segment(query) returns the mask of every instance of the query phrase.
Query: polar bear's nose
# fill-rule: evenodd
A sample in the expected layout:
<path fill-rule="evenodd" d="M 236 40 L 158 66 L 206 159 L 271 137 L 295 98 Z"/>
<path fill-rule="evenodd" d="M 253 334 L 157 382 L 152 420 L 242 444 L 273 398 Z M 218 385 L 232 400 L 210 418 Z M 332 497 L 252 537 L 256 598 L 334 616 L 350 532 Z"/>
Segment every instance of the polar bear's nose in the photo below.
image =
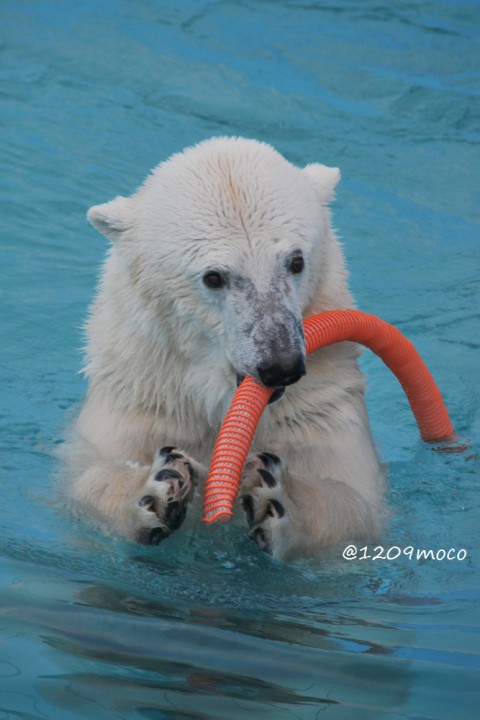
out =
<path fill-rule="evenodd" d="M 306 372 L 304 358 L 302 354 L 297 354 L 267 366 L 258 366 L 257 371 L 260 381 L 267 387 L 276 387 L 290 385 L 296 383 Z"/>

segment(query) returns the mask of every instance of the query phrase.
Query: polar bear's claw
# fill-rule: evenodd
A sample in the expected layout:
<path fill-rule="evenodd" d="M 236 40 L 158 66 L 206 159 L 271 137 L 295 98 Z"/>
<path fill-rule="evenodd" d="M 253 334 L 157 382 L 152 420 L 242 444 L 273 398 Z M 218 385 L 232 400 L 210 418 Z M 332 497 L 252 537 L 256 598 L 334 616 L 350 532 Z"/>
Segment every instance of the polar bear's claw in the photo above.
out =
<path fill-rule="evenodd" d="M 181 473 L 176 470 L 169 468 L 165 468 L 156 473 L 154 477 L 154 481 L 160 482 L 165 481 L 170 479 L 174 480 L 178 480 L 179 484 L 182 483 L 183 479 Z"/>
<path fill-rule="evenodd" d="M 257 456 L 264 464 L 266 468 L 277 467 L 281 465 L 281 459 L 275 454 L 267 452 L 261 452 Z"/>
<path fill-rule="evenodd" d="M 272 474 L 272 473 L 265 469 L 261 468 L 260 467 L 257 471 L 258 473 L 261 477 L 264 483 L 270 488 L 271 488 L 275 487 L 276 483 L 275 477 Z"/>
<path fill-rule="evenodd" d="M 257 546 L 261 551 L 265 552 L 270 553 L 270 548 L 262 528 L 258 527 L 249 534 L 250 539 L 256 542 Z"/>
<path fill-rule="evenodd" d="M 163 540 L 167 538 L 171 533 L 167 530 L 161 527 L 157 527 L 152 529 L 144 529 L 138 532 L 138 542 L 142 544 L 157 545 Z"/>
<path fill-rule="evenodd" d="M 250 528 L 254 524 L 255 518 L 255 508 L 253 499 L 251 495 L 246 495 L 241 498 L 242 507 L 246 514 L 247 522 Z"/>

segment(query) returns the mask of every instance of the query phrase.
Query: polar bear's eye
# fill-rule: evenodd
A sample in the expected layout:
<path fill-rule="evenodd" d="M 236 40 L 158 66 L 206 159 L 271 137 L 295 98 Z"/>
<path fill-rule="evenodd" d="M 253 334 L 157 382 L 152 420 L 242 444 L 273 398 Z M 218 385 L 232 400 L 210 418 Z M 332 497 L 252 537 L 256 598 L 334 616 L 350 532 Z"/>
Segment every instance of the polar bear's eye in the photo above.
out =
<path fill-rule="evenodd" d="M 210 289 L 220 289 L 226 286 L 226 280 L 219 272 L 215 271 L 208 271 L 203 277 L 203 284 Z"/>
<path fill-rule="evenodd" d="M 303 271 L 305 263 L 302 255 L 296 255 L 291 261 L 289 267 L 290 273 L 297 274 Z"/>

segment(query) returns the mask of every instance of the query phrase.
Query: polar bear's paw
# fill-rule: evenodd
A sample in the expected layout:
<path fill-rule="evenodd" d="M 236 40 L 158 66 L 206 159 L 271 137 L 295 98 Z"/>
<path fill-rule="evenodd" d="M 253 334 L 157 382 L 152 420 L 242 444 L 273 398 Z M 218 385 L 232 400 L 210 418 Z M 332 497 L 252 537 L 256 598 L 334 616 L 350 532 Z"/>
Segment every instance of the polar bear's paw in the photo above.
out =
<path fill-rule="evenodd" d="M 195 462 L 179 449 L 172 446 L 166 446 L 160 450 L 152 466 L 150 474 L 143 488 L 143 494 L 137 505 L 135 523 L 137 529 L 135 534 L 137 542 L 154 545 L 158 544 L 181 526 L 185 519 L 187 511 L 187 506 L 193 495 L 199 467 Z"/>
<path fill-rule="evenodd" d="M 242 479 L 240 499 L 249 527 L 249 537 L 255 541 L 260 550 L 275 555 L 279 538 L 283 533 L 282 527 L 286 522 L 291 503 L 286 493 L 283 480 L 285 469 L 279 457 L 271 453 L 264 452 L 252 457 L 246 463 Z"/>

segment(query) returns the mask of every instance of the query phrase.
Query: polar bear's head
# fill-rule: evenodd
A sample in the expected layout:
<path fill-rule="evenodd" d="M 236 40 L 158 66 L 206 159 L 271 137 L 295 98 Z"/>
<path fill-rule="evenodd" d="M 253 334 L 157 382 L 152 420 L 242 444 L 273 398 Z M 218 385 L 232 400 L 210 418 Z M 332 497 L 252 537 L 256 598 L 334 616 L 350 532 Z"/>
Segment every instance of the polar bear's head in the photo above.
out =
<path fill-rule="evenodd" d="M 156 167 L 141 188 L 130 198 L 119 197 L 108 203 L 91 208 L 87 216 L 92 224 L 112 241 L 122 269 L 122 281 L 149 312 L 153 323 L 168 330 L 167 335 L 183 354 L 198 353 L 207 346 L 239 376 L 252 375 L 268 386 L 277 387 L 296 382 L 304 373 L 305 346 L 301 320 L 332 280 L 330 247 L 334 241 L 330 227 L 328 206 L 339 178 L 339 170 L 314 163 L 300 170 L 266 144 L 240 138 L 217 138 L 188 149 Z"/>

